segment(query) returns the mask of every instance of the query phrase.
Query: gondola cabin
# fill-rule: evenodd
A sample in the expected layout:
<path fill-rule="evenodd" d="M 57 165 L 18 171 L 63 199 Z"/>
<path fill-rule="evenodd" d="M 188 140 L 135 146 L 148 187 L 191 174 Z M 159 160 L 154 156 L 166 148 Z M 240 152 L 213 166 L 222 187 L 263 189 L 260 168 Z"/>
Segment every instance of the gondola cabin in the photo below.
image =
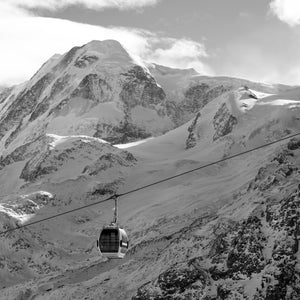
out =
<path fill-rule="evenodd" d="M 124 229 L 116 225 L 107 225 L 109 226 L 104 226 L 97 241 L 97 246 L 102 256 L 109 258 L 123 258 L 128 250 L 129 244 L 129 242 L 128 237 Z"/>

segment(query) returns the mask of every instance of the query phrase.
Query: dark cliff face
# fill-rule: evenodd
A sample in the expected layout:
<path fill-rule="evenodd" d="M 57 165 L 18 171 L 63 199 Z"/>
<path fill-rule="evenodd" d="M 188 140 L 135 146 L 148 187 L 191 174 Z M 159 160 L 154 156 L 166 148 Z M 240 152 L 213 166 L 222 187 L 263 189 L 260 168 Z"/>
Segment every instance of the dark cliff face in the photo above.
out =
<path fill-rule="evenodd" d="M 54 97 L 63 91 L 67 86 L 70 75 L 66 75 L 58 79 L 53 83 L 50 94 L 43 98 L 41 97 L 46 88 L 51 84 L 54 78 L 52 74 L 48 73 L 36 82 L 29 90 L 25 90 L 19 94 L 12 104 L 8 109 L 6 116 L 0 124 L 0 127 L 3 123 L 3 134 L 10 129 L 15 125 L 17 126 L 8 137 L 5 142 L 6 149 L 11 143 L 18 135 L 21 131 L 24 126 L 25 125 L 23 121 L 26 117 L 30 115 L 29 122 L 32 122 L 45 113 L 46 113 L 49 108 L 51 103 L 54 99 Z"/>
<path fill-rule="evenodd" d="M 229 91 L 233 89 L 233 87 L 229 85 L 214 85 L 207 83 L 201 83 L 197 84 L 193 84 L 189 87 L 183 91 L 183 99 L 176 103 L 172 103 L 171 99 L 169 99 L 170 103 L 169 102 L 172 113 L 173 119 L 175 123 L 180 125 L 188 121 L 197 113 L 204 107 L 209 103 L 216 98 Z"/>
<path fill-rule="evenodd" d="M 214 117 L 213 122 L 215 130 L 215 135 L 214 133 L 213 139 L 214 141 L 222 137 L 231 133 L 234 127 L 237 123 L 237 118 L 231 114 L 226 104 L 224 102 L 220 108 L 219 108 Z"/>
<path fill-rule="evenodd" d="M 57 65 L 52 69 L 54 72 L 61 71 L 64 69 L 73 61 L 77 54 L 78 50 L 82 48 L 83 47 L 74 47 L 62 57 Z"/>
<path fill-rule="evenodd" d="M 77 67 L 82 69 L 87 67 L 91 65 L 96 62 L 96 61 L 100 59 L 97 56 L 93 55 L 83 55 L 83 56 L 78 58 L 75 63 L 74 65 Z"/>
<path fill-rule="evenodd" d="M 27 158 L 29 158 L 26 163 L 20 174 L 20 178 L 25 180 L 27 182 L 32 182 L 43 177 L 43 176 L 54 173 L 62 169 L 71 161 L 82 160 L 87 159 L 87 163 L 82 167 L 82 171 L 78 176 L 82 174 L 89 176 L 95 176 L 110 168 L 117 167 L 130 167 L 134 165 L 136 161 L 133 155 L 126 151 L 120 150 L 109 145 L 96 140 L 90 140 L 88 143 L 79 138 L 68 144 L 59 150 L 50 148 L 49 141 L 52 139 L 48 137 L 42 138 L 42 137 L 34 143 L 41 142 L 39 149 L 35 150 L 31 148 L 35 145 L 31 144 L 24 148 L 18 148 L 13 156 L 8 157 L 3 161 L 3 165 Z M 94 153 L 99 153 L 100 157 L 95 156 Z M 32 152 L 28 151 L 29 146 Z M 90 155 L 90 159 L 86 158 Z"/>
<path fill-rule="evenodd" d="M 108 84 L 106 80 L 101 78 L 99 75 L 95 74 L 90 74 L 86 76 L 85 76 L 76 89 L 72 92 L 71 97 L 71 98 L 75 97 L 79 97 L 93 101 L 94 106 L 95 104 L 101 103 L 108 102 L 112 100 L 112 87 Z"/>
<path fill-rule="evenodd" d="M 50 107 L 51 103 L 58 94 L 62 93 L 63 90 L 68 87 L 69 81 L 71 76 L 67 74 L 60 77 L 53 83 L 50 94 L 51 95 L 47 96 L 39 103 L 38 104 L 33 112 L 30 117 L 29 122 L 31 122 L 35 120 L 43 114 L 47 112 Z"/>
<path fill-rule="evenodd" d="M 195 113 L 198 111 L 208 103 L 208 100 L 206 96 L 208 91 L 209 91 L 210 87 L 208 84 L 202 83 L 203 84 L 196 85 L 189 88 L 185 91 L 184 96 L 185 98 L 182 104 L 183 109 L 188 112 L 191 113 Z"/>
<path fill-rule="evenodd" d="M 137 105 L 141 105 L 145 107 L 150 107 L 153 105 L 162 104 L 166 97 L 166 96 L 162 88 L 157 85 L 154 79 L 150 74 L 146 73 L 142 67 L 138 66 L 134 66 L 133 68 L 126 73 L 122 73 L 124 81 L 120 95 L 120 99 L 125 105 L 129 109 L 131 109 Z"/>
<path fill-rule="evenodd" d="M 30 116 L 29 121 L 30 122 L 34 121 L 35 120 L 40 116 L 46 112 L 49 108 L 50 104 L 50 99 L 47 97 L 46 97 L 39 103 L 38 104 L 35 109 Z"/>
<path fill-rule="evenodd" d="M 13 87 L 9 87 L 11 88 L 4 88 L 0 90 L 0 104 L 4 102 L 12 91 L 13 89 Z"/>
<path fill-rule="evenodd" d="M 209 283 L 209 276 L 207 272 L 201 268 L 201 259 L 196 258 L 188 261 L 175 264 L 163 273 L 152 283 L 148 283 L 139 288 L 136 295 L 132 297 L 132 300 L 146 300 L 153 299 L 157 300 L 168 299 L 202 299 L 202 298 Z"/>
<path fill-rule="evenodd" d="M 126 167 L 130 167 L 131 166 L 137 161 L 134 156 L 130 153 L 126 151 L 123 151 L 117 154 L 111 153 L 105 154 L 99 157 L 92 165 L 88 165 L 83 169 L 82 174 L 88 174 L 89 176 L 93 176 L 98 174 L 103 171 L 113 167 L 117 165 Z"/>
<path fill-rule="evenodd" d="M 121 90 L 119 96 L 120 101 L 123 104 L 124 118 L 118 125 L 114 125 L 99 123 L 94 137 L 100 137 L 112 143 L 124 143 L 146 138 L 151 136 L 151 132 L 147 131 L 147 128 L 143 128 L 136 125 L 132 119 L 131 111 L 137 106 L 153 109 L 161 117 L 167 116 L 168 112 L 166 108 L 166 96 L 162 88 L 159 87 L 152 76 L 146 72 L 141 66 L 135 66 L 127 72 L 121 74 L 122 81 L 121 86 Z"/>
<path fill-rule="evenodd" d="M 50 84 L 53 79 L 52 74 L 46 74 L 34 84 L 31 88 L 23 90 L 12 103 L 7 110 L 7 111 L 0 121 L 0 140 L 5 135 L 8 130 L 12 129 L 15 125 L 19 125 L 25 117 L 27 117 L 33 110 L 37 104 L 38 101 L 46 87 Z"/>
<path fill-rule="evenodd" d="M 195 147 L 197 143 L 196 134 L 195 130 L 198 120 L 199 119 L 201 115 L 199 111 L 192 123 L 188 128 L 188 137 L 186 141 L 186 149 L 189 149 Z"/>
<path fill-rule="evenodd" d="M 12 164 L 16 162 L 23 161 L 37 155 L 39 153 L 48 147 L 48 143 L 49 139 L 45 136 L 41 136 L 30 142 L 26 143 L 21 146 L 20 146 L 15 149 L 9 154 L 5 156 L 1 156 L 0 159 L 0 170 L 4 168 L 6 166 Z"/>
<path fill-rule="evenodd" d="M 130 119 L 127 117 L 116 126 L 108 124 L 101 123 L 97 124 L 96 131 L 94 137 L 101 138 L 113 144 L 118 144 L 127 143 L 147 138 L 151 136 L 151 133 L 147 132 L 147 130 L 136 125 L 132 123 Z"/>

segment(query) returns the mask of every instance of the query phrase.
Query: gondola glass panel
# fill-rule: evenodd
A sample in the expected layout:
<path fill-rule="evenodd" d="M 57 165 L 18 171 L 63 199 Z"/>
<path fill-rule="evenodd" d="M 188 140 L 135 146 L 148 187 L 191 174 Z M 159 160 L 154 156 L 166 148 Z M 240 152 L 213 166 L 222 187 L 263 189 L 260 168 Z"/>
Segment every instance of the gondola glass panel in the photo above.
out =
<path fill-rule="evenodd" d="M 103 229 L 100 236 L 99 243 L 101 253 L 117 253 L 119 250 L 119 231 L 116 227 L 116 229 Z"/>

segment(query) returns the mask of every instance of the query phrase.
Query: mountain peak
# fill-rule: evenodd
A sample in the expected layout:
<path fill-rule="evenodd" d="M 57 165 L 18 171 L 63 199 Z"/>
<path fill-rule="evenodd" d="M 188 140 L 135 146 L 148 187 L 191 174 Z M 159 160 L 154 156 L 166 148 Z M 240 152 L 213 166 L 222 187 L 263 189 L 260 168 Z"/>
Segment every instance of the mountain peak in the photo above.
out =
<path fill-rule="evenodd" d="M 82 47 L 84 50 L 89 51 L 97 52 L 97 54 L 106 59 L 108 58 L 112 59 L 116 59 L 118 62 L 120 59 L 129 61 L 128 60 L 132 61 L 132 59 L 130 55 L 129 54 L 119 42 L 115 40 L 105 40 L 101 41 L 97 40 L 92 40 L 92 41 L 86 44 Z"/>
<path fill-rule="evenodd" d="M 55 55 L 49 59 L 35 75 L 36 79 L 41 78 L 41 76 L 48 72 L 50 73 L 54 73 L 58 71 L 60 75 L 63 69 L 66 71 L 67 68 L 71 68 L 75 66 L 77 68 L 83 69 L 95 63 L 100 69 L 106 66 L 112 67 L 127 66 L 135 63 L 134 59 L 128 53 L 118 41 L 114 40 L 105 40 L 101 41 L 97 40 L 93 40 L 88 43 L 81 46 L 74 47 L 67 52 L 62 55 Z"/>
<path fill-rule="evenodd" d="M 83 48 L 97 50 L 101 50 L 114 49 L 126 52 L 126 51 L 123 47 L 120 42 L 119 42 L 115 40 L 110 39 L 106 40 L 101 40 L 103 41 L 97 40 L 93 40 L 84 45 Z"/>
<path fill-rule="evenodd" d="M 195 75 L 199 75 L 199 73 L 193 68 L 174 68 L 154 63 L 150 63 L 148 66 L 148 68 L 152 71 L 156 72 L 162 75 L 179 75 L 177 74 L 184 75 L 191 75 L 191 76 Z"/>

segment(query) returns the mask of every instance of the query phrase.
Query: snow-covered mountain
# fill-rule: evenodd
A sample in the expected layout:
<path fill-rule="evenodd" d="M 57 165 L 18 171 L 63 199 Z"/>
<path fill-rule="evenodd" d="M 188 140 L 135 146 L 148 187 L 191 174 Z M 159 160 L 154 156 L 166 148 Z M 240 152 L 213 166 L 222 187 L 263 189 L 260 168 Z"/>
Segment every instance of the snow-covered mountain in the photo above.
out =
<path fill-rule="evenodd" d="M 208 102 L 227 91 L 247 84 L 251 88 L 255 88 L 260 91 L 277 92 L 280 87 L 266 85 L 230 78 L 211 78 L 200 76 L 193 70 L 178 70 L 156 65 L 150 65 L 148 69 L 136 63 L 118 42 L 111 40 L 104 41 L 93 41 L 80 47 L 75 47 L 63 55 L 55 55 L 46 62 L 29 81 L 14 88 L 6 88 L 0 92 L 0 127 L 1 149 L 10 151 L 18 146 L 33 140 L 40 135 L 47 133 L 62 135 L 87 135 L 97 137 L 113 143 L 124 143 L 152 136 L 157 136 L 183 124 L 188 121 Z"/>
<path fill-rule="evenodd" d="M 175 69 L 155 64 L 150 64 L 148 67 L 151 73 L 165 92 L 169 101 L 169 106 L 174 109 L 172 111 L 176 117 L 175 119 L 176 125 L 181 125 L 189 120 L 198 113 L 199 110 L 212 100 L 228 91 L 232 91 L 242 87 L 250 88 L 263 93 L 277 94 L 288 90 L 293 89 L 293 87 L 279 84 L 267 84 L 255 82 L 237 78 L 225 77 L 213 77 L 203 76 L 199 74 L 193 69 Z"/>
<path fill-rule="evenodd" d="M 269 141 L 286 136 L 299 128 L 298 108 L 299 100 L 299 87 L 279 95 L 271 95 L 264 93 L 249 90 L 248 88 L 242 87 L 235 91 L 229 92 L 209 103 L 198 113 L 188 128 L 189 135 L 186 144 L 187 148 L 194 147 L 197 142 L 205 144 L 209 148 L 213 147 L 213 142 L 223 137 L 228 140 L 228 147 L 234 147 L 236 151 L 241 151 L 249 147 L 253 147 L 261 144 L 264 142 Z M 230 134 L 234 131 L 234 139 Z"/>
<path fill-rule="evenodd" d="M 5 148 L 31 140 L 35 137 L 47 132 L 60 135 L 76 135 L 80 134 L 103 138 L 112 142 L 123 142 L 159 134 L 172 128 L 173 124 L 167 110 L 165 93 L 148 71 L 136 63 L 118 42 L 112 40 L 102 41 L 93 41 L 81 47 L 75 47 L 62 56 L 56 55 L 46 62 L 34 76 L 25 84 L 12 90 L 6 89 L 1 94 L 0 136 Z"/>
<path fill-rule="evenodd" d="M 98 201 L 116 192 L 124 192 L 252 148 L 300 131 L 300 89 L 296 87 L 255 83 L 236 78 L 199 76 L 193 69 L 181 70 L 157 65 L 141 66 L 115 41 L 93 41 L 83 46 L 74 48 L 64 55 L 55 55 L 25 84 L 0 90 L 0 182 L 1 186 L 0 215 L 0 229 L 4 230 Z M 0 253 L 0 299 L 133 299 L 137 300 L 164 299 L 251 299 L 260 300 L 299 299 L 299 219 L 300 207 L 299 184 L 300 139 L 293 139 L 236 158 L 122 197 L 119 206 L 120 221 L 129 234 L 131 246 L 127 256 L 122 260 L 105 261 L 97 252 L 95 241 L 103 224 L 111 220 L 113 203 L 107 202 L 1 236 Z"/>

